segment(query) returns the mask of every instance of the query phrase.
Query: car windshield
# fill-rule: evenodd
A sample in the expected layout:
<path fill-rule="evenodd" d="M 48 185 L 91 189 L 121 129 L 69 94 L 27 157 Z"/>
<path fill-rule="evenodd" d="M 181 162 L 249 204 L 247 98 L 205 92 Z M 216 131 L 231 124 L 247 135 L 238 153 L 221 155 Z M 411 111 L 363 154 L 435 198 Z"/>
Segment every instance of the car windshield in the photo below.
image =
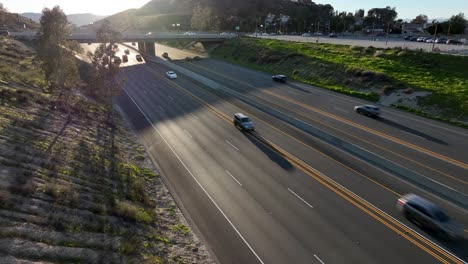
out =
<path fill-rule="evenodd" d="M 171 71 L 169 71 L 168 74 L 175 74 L 175 72 Z"/>
<path fill-rule="evenodd" d="M 243 117 L 245 118 L 241 118 L 241 121 L 242 123 L 251 122 L 249 118 L 247 117 Z"/>

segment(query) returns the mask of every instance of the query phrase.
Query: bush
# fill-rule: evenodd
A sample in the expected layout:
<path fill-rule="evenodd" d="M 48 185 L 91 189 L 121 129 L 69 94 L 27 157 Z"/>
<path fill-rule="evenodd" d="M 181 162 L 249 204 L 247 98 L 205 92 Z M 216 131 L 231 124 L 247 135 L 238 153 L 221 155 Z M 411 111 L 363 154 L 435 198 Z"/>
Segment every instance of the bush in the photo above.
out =
<path fill-rule="evenodd" d="M 399 57 L 403 57 L 408 55 L 408 52 L 406 51 L 402 51 L 398 52 L 397 56 Z"/>
<path fill-rule="evenodd" d="M 382 90 L 382 93 L 386 94 L 384 95 L 389 95 L 396 89 L 392 86 L 390 85 L 386 85 L 384 86 L 383 86 L 381 90 Z"/>
<path fill-rule="evenodd" d="M 374 54 L 374 57 L 380 57 L 378 58 L 383 57 L 385 56 L 385 52 L 381 50 L 377 50 Z"/>
<path fill-rule="evenodd" d="M 136 221 L 141 222 L 148 224 L 152 223 L 153 222 L 155 217 L 154 213 L 147 211 L 142 208 L 135 205 L 129 202 L 125 201 L 120 201 L 122 202 L 117 202 L 117 203 L 114 209 L 114 213 L 118 216 L 122 217 L 128 220 Z"/>
<path fill-rule="evenodd" d="M 299 70 L 295 69 L 294 69 L 292 73 L 293 75 L 297 75 L 299 72 Z"/>

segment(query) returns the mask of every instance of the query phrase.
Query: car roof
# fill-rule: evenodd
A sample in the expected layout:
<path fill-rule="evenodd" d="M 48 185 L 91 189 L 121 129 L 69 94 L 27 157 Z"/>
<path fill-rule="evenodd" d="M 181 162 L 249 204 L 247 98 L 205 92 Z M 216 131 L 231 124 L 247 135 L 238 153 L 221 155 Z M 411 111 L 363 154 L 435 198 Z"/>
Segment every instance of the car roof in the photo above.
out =
<path fill-rule="evenodd" d="M 242 113 L 235 113 L 234 116 L 236 116 L 240 118 L 241 118 L 248 117 Z"/>
<path fill-rule="evenodd" d="M 274 75 L 277 77 L 287 77 L 284 75 Z"/>
<path fill-rule="evenodd" d="M 364 105 L 362 106 L 375 109 L 379 109 L 379 107 L 372 105 Z"/>
<path fill-rule="evenodd" d="M 410 204 L 417 204 L 422 206 L 427 209 L 434 211 L 442 211 L 438 206 L 431 202 L 417 195 L 413 194 L 410 194 L 403 196 Z"/>

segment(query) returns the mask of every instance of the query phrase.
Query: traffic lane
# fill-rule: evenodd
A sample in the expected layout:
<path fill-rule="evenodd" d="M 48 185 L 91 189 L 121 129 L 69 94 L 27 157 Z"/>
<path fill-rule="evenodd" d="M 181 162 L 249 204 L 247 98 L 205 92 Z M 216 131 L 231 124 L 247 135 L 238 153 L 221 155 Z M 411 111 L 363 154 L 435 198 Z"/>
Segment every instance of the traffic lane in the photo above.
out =
<path fill-rule="evenodd" d="M 411 124 L 403 124 L 399 119 L 388 115 L 387 113 L 393 110 L 380 105 L 382 114 L 380 118 L 368 118 L 354 112 L 354 105 L 343 105 L 336 102 L 335 100 L 329 101 L 306 94 L 292 94 L 283 88 L 285 86 L 272 89 L 264 92 L 284 100 L 289 100 L 294 104 L 302 104 L 304 108 L 308 108 L 312 111 L 322 113 L 322 115 L 329 115 L 331 119 L 340 120 L 350 126 L 359 127 L 363 130 L 368 130 L 374 134 L 383 133 L 383 136 L 390 136 L 398 140 L 402 140 L 417 146 L 423 147 L 432 151 L 452 157 L 465 162 L 468 160 L 465 155 L 461 155 L 461 150 L 468 146 L 462 135 L 456 134 L 448 138 L 445 131 L 439 130 L 439 131 L 429 127 L 422 128 Z"/>
<path fill-rule="evenodd" d="M 346 140 L 354 143 L 372 151 L 372 152 L 381 154 L 384 149 L 386 152 L 386 158 L 394 160 L 398 163 L 408 166 L 413 170 L 427 177 L 433 178 L 437 181 L 448 185 L 453 188 L 462 192 L 466 192 L 466 180 L 462 179 L 465 174 L 465 170 L 459 167 L 448 163 L 444 160 L 440 160 L 420 151 L 416 151 L 411 148 L 407 148 L 405 142 L 399 144 L 395 144 L 391 141 L 383 141 L 380 135 L 376 136 L 375 133 L 368 135 L 367 130 L 350 126 L 343 122 L 317 113 L 302 109 L 296 105 L 275 97 L 271 99 L 261 94 L 243 90 L 244 93 L 250 93 L 251 96 L 260 96 L 265 104 L 269 105 L 297 118 L 312 124 L 329 133 L 337 135 Z M 231 85 L 221 79 L 217 79 L 217 81 L 229 86 Z M 359 115 L 359 118 L 363 118 L 364 122 L 371 122 L 373 121 Z M 424 165 L 430 160 L 430 166 Z M 239 85 L 236 90 L 240 91 Z M 230 87 L 234 90 L 234 85 Z"/>
<path fill-rule="evenodd" d="M 320 115 L 314 116 L 313 112 L 290 103 L 275 99 L 270 100 L 266 99 L 265 103 L 280 111 L 305 122 L 313 126 L 361 147 L 369 151 L 410 169 L 418 173 L 466 194 L 468 190 L 467 182 L 465 177 L 466 173 L 466 169 L 454 165 L 446 161 L 444 158 L 434 157 L 424 152 L 406 146 L 404 142 L 401 144 L 395 144 L 393 140 L 388 140 L 372 133 L 370 135 L 367 131 L 351 126 L 346 126 L 341 121 L 333 119 L 329 119 Z M 362 117 L 364 120 L 369 118 Z"/>
<path fill-rule="evenodd" d="M 464 136 L 457 134 L 447 137 L 446 131 L 440 131 L 439 133 L 431 127 L 414 127 L 411 122 L 405 124 L 395 120 L 385 118 L 385 114 L 389 109 L 385 108 L 383 118 L 379 119 L 379 122 L 374 122 L 362 121 L 362 118 L 356 115 L 350 115 L 355 105 L 347 101 L 342 101 L 336 102 L 336 97 L 328 97 L 330 101 L 317 94 L 311 94 L 305 89 L 299 90 L 291 88 L 290 84 L 285 85 L 277 84 L 271 81 L 271 77 L 252 71 L 247 70 L 214 60 L 202 60 L 204 61 L 190 63 L 182 61 L 174 61 L 193 71 L 220 82 L 233 89 L 247 93 L 252 92 L 259 88 L 264 88 L 265 96 L 267 98 L 275 95 L 301 103 L 305 104 L 311 107 L 319 108 L 327 115 L 332 115 L 338 117 L 345 117 L 348 123 L 353 122 L 359 125 L 361 121 L 366 123 L 366 127 L 374 130 L 383 132 L 400 140 L 404 140 L 415 145 L 428 148 L 434 151 L 460 160 L 466 163 L 468 159 L 463 150 L 468 147 L 468 142 Z M 248 76 L 258 76 L 257 80 Z"/>
<path fill-rule="evenodd" d="M 165 101 L 157 98 L 164 98 L 162 93 L 142 96 L 135 95 L 137 101 L 145 111 L 151 120 L 166 120 L 155 122 L 155 125 L 168 142 L 186 164 L 189 169 L 196 177 L 228 217 L 254 247 L 256 251 L 263 252 L 262 257 L 268 263 L 286 263 L 290 261 L 297 263 L 303 263 L 308 256 L 308 251 L 302 248 L 301 243 L 294 243 L 295 239 L 272 219 L 264 210 L 264 206 L 259 205 L 256 201 L 249 198 L 226 173 L 221 166 L 226 159 L 231 160 L 233 156 L 223 156 L 221 149 L 230 147 L 219 140 L 214 139 L 217 134 L 209 123 L 215 124 L 212 116 L 210 121 L 200 127 L 200 122 L 191 125 L 193 118 L 177 118 L 174 122 L 167 118 L 165 113 L 169 114 L 173 109 L 166 106 L 164 114 L 153 105 L 164 105 Z M 205 127 L 211 131 L 208 136 L 209 144 L 200 145 L 201 138 L 196 136 L 205 135 L 203 129 Z M 182 132 L 182 126 L 189 131 L 203 130 L 197 133 L 192 132 L 193 138 L 189 137 Z M 189 101 L 176 105 L 174 108 L 181 108 L 189 105 Z M 202 113 L 198 110 L 197 115 L 200 119 L 205 115 L 210 115 L 210 112 Z M 250 166 L 240 163 L 239 168 L 245 169 Z M 244 175 L 253 174 L 243 171 L 238 173 Z M 258 171 L 254 175 L 266 177 Z M 278 241 L 272 245 L 264 241 Z M 133 91 L 142 91 L 141 86 Z M 177 95 L 176 100 L 182 101 L 181 97 Z M 289 241 L 284 244 L 280 241 Z M 254 222 L 250 219 L 258 219 Z M 184 124 L 174 124 L 180 122 Z"/>
<path fill-rule="evenodd" d="M 386 206 L 387 207 L 383 207 L 379 206 L 380 201 L 382 197 L 381 196 L 381 191 L 374 193 L 376 198 L 377 197 L 381 197 L 375 200 L 376 201 L 377 201 L 377 206 L 381 208 L 390 208 L 391 213 L 390 214 L 395 216 L 396 217 L 401 219 L 404 221 L 399 213 L 394 209 L 395 207 L 395 202 L 398 197 L 399 196 L 394 196 L 393 198 L 385 199 L 382 200 L 387 201 Z M 361 196 L 366 197 L 369 192 L 367 190 L 375 186 L 369 187 L 369 188 L 362 184 L 362 177 L 355 182 L 355 184 L 360 185 L 365 195 Z M 422 191 L 413 191 L 415 190 L 411 191 L 401 192 L 402 193 L 412 192 L 417 193 Z M 195 85 L 191 83 L 186 86 L 189 87 L 195 87 Z M 180 82 L 182 77 L 179 77 L 178 83 L 181 84 Z M 239 110 L 234 110 L 230 111 L 226 111 L 228 112 L 232 112 L 237 111 Z M 397 182 L 396 186 L 397 185 L 401 185 L 401 182 Z M 366 200 L 375 201 L 371 199 L 370 199 L 367 198 Z M 339 173 L 338 173 L 339 176 L 344 175 Z M 215 99 L 211 101 L 215 101 L 217 99 Z M 317 162 L 320 164 L 323 162 Z M 388 175 L 386 175 L 386 178 L 388 178 Z M 348 180 L 348 177 L 344 178 Z M 339 179 L 340 182 L 343 179 Z M 412 188 L 416 190 L 418 189 L 416 188 Z M 467 215 L 463 214 L 461 214 L 465 216 Z M 353 191 L 355 191 L 352 187 Z M 451 213 L 451 215 L 455 215 L 453 214 Z M 460 214 L 460 212 L 457 213 Z"/>
<path fill-rule="evenodd" d="M 222 61 L 211 59 L 206 60 L 202 60 L 192 64 L 192 66 L 200 66 L 209 70 L 205 72 L 229 73 L 228 77 L 232 77 L 229 82 L 236 82 L 236 80 L 250 84 L 256 87 L 269 88 L 280 87 L 288 93 L 292 95 L 296 94 L 300 98 L 317 99 L 310 105 L 319 104 L 322 109 L 335 114 L 339 114 L 353 109 L 355 105 L 369 104 L 369 102 L 361 99 L 351 97 L 299 82 L 289 81 L 285 84 L 274 83 L 271 79 L 271 75 L 258 71 L 231 64 Z M 448 133 L 456 137 L 448 143 L 458 142 L 462 139 L 464 143 L 468 137 L 466 130 L 436 121 L 424 118 L 394 109 L 387 108 L 384 115 L 390 115 L 403 125 L 430 135 L 434 134 L 432 137 L 446 139 Z"/>
<path fill-rule="evenodd" d="M 257 194 L 258 193 L 265 193 L 266 196 L 265 199 L 270 200 L 271 200 L 271 196 L 270 198 L 271 193 L 281 193 L 279 192 L 274 190 L 270 190 L 267 192 L 260 192 L 256 189 L 253 191 Z M 248 175 L 250 176 L 246 178 L 248 179 L 252 179 L 253 177 L 251 176 L 256 175 L 260 175 L 262 179 L 266 178 L 262 174 L 257 172 L 255 173 L 245 173 L 239 172 L 238 174 L 241 175 Z M 278 206 L 283 199 L 278 200 L 280 201 L 273 201 L 273 205 L 275 206 Z M 304 230 L 300 229 L 302 230 L 299 230 L 295 233 L 303 234 L 304 232 Z M 356 230 L 356 228 L 345 228 L 342 230 Z M 246 168 L 246 166 L 237 166 L 237 168 Z M 338 228 L 335 226 L 333 226 L 332 230 L 336 230 Z M 287 221 L 284 222 L 289 223 L 292 221 L 289 218 Z M 163 98 L 165 96 L 158 96 L 159 98 Z M 241 182 L 245 180 L 246 179 L 240 179 Z M 200 130 L 201 134 L 206 134 L 201 131 Z M 290 205 L 289 205 L 285 208 L 290 208 Z M 354 219 L 357 217 L 353 216 L 352 219 Z M 310 239 L 311 238 L 307 235 L 306 237 Z M 319 230 L 323 230 L 322 226 Z M 280 214 L 279 212 L 279 215 L 285 215 L 285 214 Z M 349 243 L 352 245 L 354 245 L 354 243 Z M 210 129 L 211 132 L 214 129 Z M 259 184 L 255 184 L 256 187 Z M 359 221 L 357 222 L 361 223 L 363 222 Z M 282 237 L 281 235 L 282 239 L 284 239 L 283 235 Z M 374 260 L 370 262 L 375 262 L 375 260 Z M 175 131 L 172 131 L 172 135 L 174 132 Z M 290 213 L 286 214 L 287 215 L 290 215 Z M 324 222 L 329 222 L 328 220 Z M 236 172 L 234 171 L 235 174 L 237 174 Z M 322 244 L 323 242 L 324 241 L 320 242 Z M 225 192 L 223 192 L 224 194 L 225 196 Z M 202 129 L 204 127 L 203 125 Z M 209 140 L 210 142 L 212 141 L 210 140 Z M 248 159 L 251 160 L 251 158 Z M 355 249 L 352 250 L 355 251 Z M 264 167 L 266 166 L 261 166 Z M 354 237 L 356 236 L 351 236 Z M 336 247 L 331 247 L 334 248 Z"/>
<path fill-rule="evenodd" d="M 235 233 L 222 214 L 209 198 L 197 184 L 186 169 L 174 155 L 171 150 L 149 124 L 140 111 L 126 95 L 119 96 L 119 103 L 121 107 L 125 112 L 136 131 L 139 138 L 149 153 L 152 160 L 157 164 L 162 176 L 163 181 L 170 191 L 191 227 L 206 246 L 218 263 L 258 263 L 257 259 L 239 236 Z"/>
<path fill-rule="evenodd" d="M 314 112 L 276 98 L 268 99 L 261 96 L 261 100 L 266 104 L 280 111 L 303 121 L 331 134 L 362 147 L 370 151 L 409 168 L 417 172 L 449 186 L 461 192 L 467 193 L 466 169 L 457 166 L 446 160 L 444 156 L 440 157 L 432 155 L 411 147 L 407 147 L 405 141 L 400 144 L 395 144 L 393 140 L 386 139 L 385 135 L 382 137 L 373 133 L 368 134 L 366 130 L 352 126 L 348 126 L 340 120 L 332 119 L 319 115 L 314 116 Z M 373 119 L 361 116 L 363 123 L 373 121 Z M 255 95 L 251 92 L 251 97 Z"/>

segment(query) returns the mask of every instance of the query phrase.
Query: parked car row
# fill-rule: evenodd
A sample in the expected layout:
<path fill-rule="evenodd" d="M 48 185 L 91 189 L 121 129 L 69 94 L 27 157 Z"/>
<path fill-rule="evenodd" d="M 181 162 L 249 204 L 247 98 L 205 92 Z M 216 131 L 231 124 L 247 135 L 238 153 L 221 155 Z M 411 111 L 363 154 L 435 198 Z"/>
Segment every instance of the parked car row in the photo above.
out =
<path fill-rule="evenodd" d="M 454 45 L 463 44 L 463 42 L 459 40 L 442 38 L 426 37 L 418 37 L 410 36 L 406 36 L 405 35 L 404 40 L 412 41 L 429 43 L 446 44 L 450 44 Z"/>

